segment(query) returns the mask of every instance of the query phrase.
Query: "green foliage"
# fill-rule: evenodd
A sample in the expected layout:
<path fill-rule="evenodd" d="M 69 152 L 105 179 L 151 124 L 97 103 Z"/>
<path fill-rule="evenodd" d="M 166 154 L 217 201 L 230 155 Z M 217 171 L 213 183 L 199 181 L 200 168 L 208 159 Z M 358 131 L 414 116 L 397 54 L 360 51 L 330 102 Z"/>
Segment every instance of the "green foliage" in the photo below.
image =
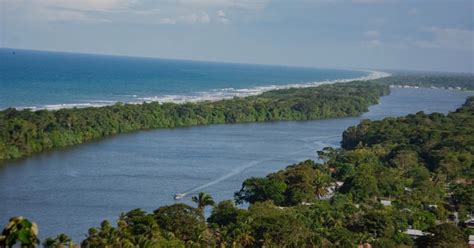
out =
<path fill-rule="evenodd" d="M 432 227 L 428 231 L 433 235 L 427 235 L 420 238 L 416 240 L 416 244 L 420 247 L 438 248 L 461 248 L 466 247 L 466 241 L 464 240 L 463 233 L 459 228 L 452 224 L 446 223 Z"/>
<path fill-rule="evenodd" d="M 23 247 L 36 247 L 39 243 L 39 239 L 37 238 L 38 232 L 38 228 L 36 224 L 28 220 L 21 216 L 17 216 L 19 217 L 14 217 L 10 219 L 8 224 L 4 228 L 0 237 L 0 247 L 13 247 L 14 245 L 19 243 Z"/>
<path fill-rule="evenodd" d="M 212 102 L 187 103 L 183 104 L 165 103 L 161 104 L 157 102 L 138 104 L 118 104 L 98 108 L 64 109 L 53 111 L 42 110 L 38 111 L 9 109 L 0 111 L 0 161 L 24 156 L 50 149 L 78 144 L 111 135 L 145 129 L 181 127 L 185 126 L 214 124 L 293 120 L 308 120 L 335 117 L 356 116 L 368 110 L 369 105 L 377 103 L 380 96 L 388 94 L 390 88 L 378 84 L 354 81 L 350 83 L 327 85 L 310 88 L 305 88 L 278 90 L 266 92 L 260 95 Z"/>
<path fill-rule="evenodd" d="M 299 204 L 303 202 L 312 202 L 325 196 L 328 192 L 328 188 L 331 182 L 331 178 L 327 171 L 322 171 L 320 165 L 314 163 L 314 161 L 308 160 L 288 167 L 284 170 L 267 176 L 271 180 L 283 181 L 287 186 L 286 190 L 284 194 L 285 198 L 284 205 L 290 206 Z"/>
<path fill-rule="evenodd" d="M 393 221 L 390 217 L 388 212 L 382 210 L 370 209 L 363 214 L 360 218 L 356 220 L 356 222 L 349 227 L 351 231 L 362 233 L 367 233 L 371 235 L 375 238 L 386 237 L 388 238 L 393 236 L 395 233 Z"/>
<path fill-rule="evenodd" d="M 381 145 L 392 150 L 386 156 L 382 156 L 381 160 L 390 162 L 392 167 L 396 167 L 403 172 L 407 172 L 420 164 L 432 172 L 444 175 L 451 180 L 473 179 L 474 175 L 474 169 L 472 165 L 474 160 L 474 121 L 471 104 L 473 98 L 469 98 L 463 108 L 447 115 L 418 113 L 398 118 L 389 118 L 379 121 L 363 121 L 358 126 L 350 128 L 343 133 L 342 147 L 346 149 L 354 149 L 359 146 L 364 146 L 372 148 L 376 145 Z"/>
<path fill-rule="evenodd" d="M 457 184 L 453 185 L 453 189 L 454 195 L 453 194 L 454 201 L 458 207 L 458 209 L 461 208 L 465 211 L 470 212 L 474 212 L 474 184 L 470 183 L 472 184 L 465 185 L 461 184 Z"/>
<path fill-rule="evenodd" d="M 43 243 L 44 248 L 60 248 L 73 247 L 74 244 L 73 243 L 70 237 L 65 234 L 61 233 L 54 238 L 49 237 L 45 239 L 45 240 Z"/>
<path fill-rule="evenodd" d="M 239 217 L 243 215 L 243 210 L 237 208 L 231 200 L 227 200 L 220 202 L 217 206 L 213 208 L 212 212 L 209 218 L 208 217 L 208 222 L 211 224 L 216 224 L 219 226 L 227 226 L 231 224 L 236 224 L 238 220 Z"/>
<path fill-rule="evenodd" d="M 270 202 L 260 202 L 251 206 L 249 210 L 250 217 L 253 221 L 251 222 L 252 234 L 254 237 L 258 246 L 292 247 L 300 247 L 305 245 L 310 237 L 310 232 L 301 219 L 289 210 L 279 209 Z"/>
<path fill-rule="evenodd" d="M 172 234 L 160 229 L 153 214 L 148 214 L 144 211 L 140 209 L 135 209 L 125 214 L 121 214 L 117 222 L 117 227 L 112 226 L 108 221 L 102 221 L 100 228 L 90 228 L 85 240 L 82 240 L 81 247 L 93 248 L 106 247 L 160 247 L 158 248 L 184 247 L 184 242 L 178 239 Z M 54 242 L 54 239 L 48 239 L 44 242 Z"/>
<path fill-rule="evenodd" d="M 252 177 L 252 178 L 245 180 L 242 186 L 241 190 L 235 193 L 235 198 L 236 202 L 240 204 L 246 202 L 252 203 L 264 201 L 271 200 L 277 204 L 280 205 L 284 203 L 284 195 L 287 185 L 283 182 L 266 178 L 260 178 Z"/>
<path fill-rule="evenodd" d="M 373 81 L 389 85 L 397 85 L 410 86 L 427 87 L 450 88 L 454 88 L 466 90 L 474 90 L 474 78 L 473 74 L 465 73 L 447 73 L 427 72 L 423 73 L 419 72 L 393 72 L 391 77 L 387 77 L 379 79 Z"/>
<path fill-rule="evenodd" d="M 202 214 L 206 206 L 211 206 L 215 205 L 215 203 L 213 199 L 209 194 L 204 192 L 200 192 L 197 196 L 193 196 L 191 200 L 197 204 L 197 208 L 201 210 Z"/>
<path fill-rule="evenodd" d="M 205 223 L 200 210 L 191 207 L 184 204 L 179 203 L 174 205 L 166 206 L 161 207 L 154 211 L 154 217 L 157 223 L 161 229 L 171 233 L 177 238 L 186 242 L 190 241 L 194 242 L 198 242 L 201 234 L 205 231 L 206 227 Z"/>
<path fill-rule="evenodd" d="M 377 185 L 377 180 L 375 176 L 375 171 L 370 164 L 363 164 L 358 166 L 354 175 L 350 177 L 345 181 L 341 191 L 347 193 L 351 193 L 354 197 L 357 202 L 361 202 L 369 200 L 373 197 L 377 196 L 379 192 Z"/>
<path fill-rule="evenodd" d="M 245 202 L 252 203 L 272 200 L 276 205 L 283 206 L 292 206 L 300 204 L 304 202 L 307 203 L 316 201 L 326 195 L 332 180 L 327 171 L 323 171 L 314 161 L 309 160 L 289 166 L 284 170 L 269 175 L 265 178 L 257 178 L 253 177 L 244 181 L 241 190 L 235 193 L 235 201 L 240 204 Z"/>

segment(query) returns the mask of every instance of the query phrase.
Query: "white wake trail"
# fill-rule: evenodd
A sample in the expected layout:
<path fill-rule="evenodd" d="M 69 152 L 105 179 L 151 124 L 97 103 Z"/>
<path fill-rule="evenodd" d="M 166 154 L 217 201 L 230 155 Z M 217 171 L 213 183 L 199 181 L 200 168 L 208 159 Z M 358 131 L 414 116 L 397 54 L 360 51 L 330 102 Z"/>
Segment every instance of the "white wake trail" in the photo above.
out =
<path fill-rule="evenodd" d="M 188 190 L 185 192 L 179 194 L 181 199 L 182 198 L 187 196 L 198 191 L 216 184 L 241 173 L 242 172 L 247 169 L 255 166 L 262 163 L 271 161 L 277 159 L 279 159 L 287 157 L 310 150 L 314 149 L 315 148 L 308 149 L 310 148 L 291 153 L 280 156 L 274 157 L 268 159 L 264 159 L 252 161 L 245 164 L 232 170 L 226 174 L 214 180 L 204 184 Z"/>
<path fill-rule="evenodd" d="M 324 147 L 333 146 L 325 141 L 338 136 L 328 136 L 324 137 L 316 136 L 314 137 L 310 137 L 303 139 L 305 143 L 304 146 L 308 148 L 279 156 L 266 159 L 262 159 L 249 162 L 239 167 L 235 168 L 226 174 L 216 179 L 209 182 L 193 188 L 186 191 L 182 193 L 179 193 L 180 199 L 201 190 L 211 186 L 219 183 L 227 179 L 237 175 L 241 173 L 247 169 L 258 165 L 262 163 L 284 158 L 292 156 L 301 153 L 314 150 L 315 151 L 319 149 L 323 149 Z M 317 140 L 309 140 L 313 138 L 317 138 Z"/>

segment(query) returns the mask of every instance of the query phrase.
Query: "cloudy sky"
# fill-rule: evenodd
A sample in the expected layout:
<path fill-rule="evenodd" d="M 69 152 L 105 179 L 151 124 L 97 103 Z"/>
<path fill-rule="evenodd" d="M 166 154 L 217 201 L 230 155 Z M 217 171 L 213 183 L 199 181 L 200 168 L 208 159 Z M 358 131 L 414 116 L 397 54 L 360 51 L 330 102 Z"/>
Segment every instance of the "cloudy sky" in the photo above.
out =
<path fill-rule="evenodd" d="M 127 0 L 0 0 L 0 47 L 110 54 L 187 59 L 323 67 L 401 69 L 474 72 L 474 0 Z"/>

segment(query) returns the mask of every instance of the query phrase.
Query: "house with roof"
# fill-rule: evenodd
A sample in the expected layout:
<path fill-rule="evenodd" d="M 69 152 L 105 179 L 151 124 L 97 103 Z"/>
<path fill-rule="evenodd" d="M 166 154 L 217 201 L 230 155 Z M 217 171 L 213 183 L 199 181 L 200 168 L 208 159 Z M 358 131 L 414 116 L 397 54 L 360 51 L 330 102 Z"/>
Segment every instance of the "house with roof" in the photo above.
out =
<path fill-rule="evenodd" d="M 471 219 L 466 220 L 464 223 L 467 228 L 474 228 L 474 218 L 469 218 Z"/>
<path fill-rule="evenodd" d="M 430 235 L 432 234 L 428 232 L 424 232 L 421 230 L 408 228 L 407 230 L 402 233 L 404 233 L 408 235 L 412 238 L 415 239 L 426 235 Z"/>

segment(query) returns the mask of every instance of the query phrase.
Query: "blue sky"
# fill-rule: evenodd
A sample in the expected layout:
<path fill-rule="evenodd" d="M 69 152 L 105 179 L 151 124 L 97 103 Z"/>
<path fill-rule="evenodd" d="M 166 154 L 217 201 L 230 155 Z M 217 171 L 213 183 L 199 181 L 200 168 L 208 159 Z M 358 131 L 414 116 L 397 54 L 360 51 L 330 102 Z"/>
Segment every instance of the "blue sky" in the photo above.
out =
<path fill-rule="evenodd" d="M 0 5 L 0 47 L 26 48 L 33 49 L 186 59 L 325 67 L 399 69 L 474 72 L 474 0 L 229 0 L 28 0 L 1 0 Z"/>

